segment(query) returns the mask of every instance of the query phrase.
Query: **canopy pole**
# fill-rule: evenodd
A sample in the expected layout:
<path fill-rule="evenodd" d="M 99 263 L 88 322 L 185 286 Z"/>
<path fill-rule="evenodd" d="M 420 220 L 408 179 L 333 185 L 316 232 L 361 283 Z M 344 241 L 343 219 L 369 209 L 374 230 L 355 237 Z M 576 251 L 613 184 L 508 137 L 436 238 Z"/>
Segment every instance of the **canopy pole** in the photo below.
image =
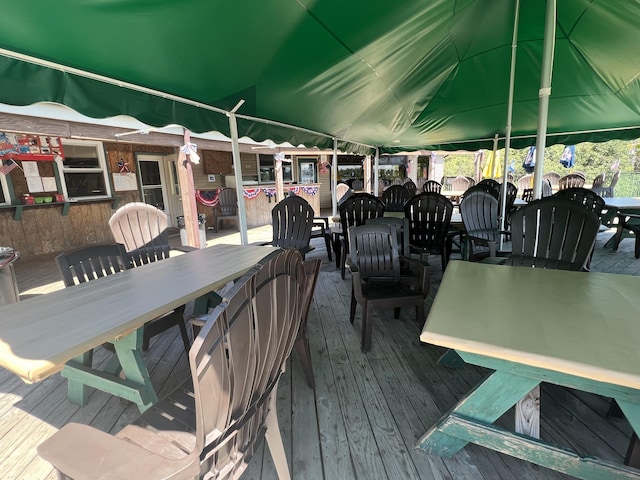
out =
<path fill-rule="evenodd" d="M 517 47 L 520 1 L 516 0 L 515 5 L 511 58 L 509 86 L 507 120 L 505 131 L 505 148 L 503 168 L 503 177 L 500 202 L 500 231 L 506 231 L 506 213 L 508 172 L 510 145 L 512 126 L 513 103 L 515 79 L 515 72 L 517 56 Z M 499 241 L 499 250 L 503 250 L 504 236 L 500 234 Z M 494 163 L 496 158 L 494 153 Z"/>
<path fill-rule="evenodd" d="M 238 216 L 241 244 L 246 246 L 248 243 L 246 212 L 243 192 L 242 175 L 242 167 L 240 157 L 238 133 L 237 121 L 235 113 L 243 104 L 245 100 L 240 100 L 236 106 L 231 111 L 227 113 L 229 120 L 232 148 L 233 166 L 234 166 L 237 201 Z"/>
<path fill-rule="evenodd" d="M 539 102 L 538 123 L 536 145 L 536 163 L 534 169 L 534 182 L 533 189 L 534 199 L 541 199 L 543 169 L 544 165 L 544 152 L 546 144 L 546 135 L 548 116 L 549 98 L 551 94 L 551 84 L 553 68 L 556 22 L 556 0 L 547 0 L 547 7 L 546 11 L 541 76 L 539 95 Z"/>
<path fill-rule="evenodd" d="M 379 196 L 379 148 L 377 147 L 375 148 L 374 165 L 374 176 L 373 195 L 378 196 Z"/>
<path fill-rule="evenodd" d="M 331 162 L 332 170 L 332 177 L 331 184 L 333 194 L 332 197 L 332 216 L 335 217 L 337 216 L 337 194 L 336 190 L 337 186 L 338 162 L 337 155 L 337 138 L 333 137 L 333 147 L 332 164 Z"/>
<path fill-rule="evenodd" d="M 188 129 L 184 129 L 184 144 L 185 148 L 180 150 L 177 163 L 178 181 L 180 188 L 187 245 L 197 248 L 203 248 L 207 246 L 200 244 L 199 226 L 191 159 L 191 154 L 186 153 L 191 145 L 190 133 Z"/>

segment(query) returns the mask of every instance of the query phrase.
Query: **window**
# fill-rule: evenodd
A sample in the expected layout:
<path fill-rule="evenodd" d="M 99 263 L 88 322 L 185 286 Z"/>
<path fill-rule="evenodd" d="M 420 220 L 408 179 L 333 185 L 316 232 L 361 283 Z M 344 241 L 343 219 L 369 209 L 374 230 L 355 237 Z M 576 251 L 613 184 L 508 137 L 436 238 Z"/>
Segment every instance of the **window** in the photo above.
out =
<path fill-rule="evenodd" d="M 64 150 L 64 159 L 57 162 L 62 179 L 62 185 L 65 197 L 71 200 L 77 200 L 109 197 L 111 193 L 108 180 L 103 148 L 101 142 L 96 142 L 64 139 L 62 142 Z"/>

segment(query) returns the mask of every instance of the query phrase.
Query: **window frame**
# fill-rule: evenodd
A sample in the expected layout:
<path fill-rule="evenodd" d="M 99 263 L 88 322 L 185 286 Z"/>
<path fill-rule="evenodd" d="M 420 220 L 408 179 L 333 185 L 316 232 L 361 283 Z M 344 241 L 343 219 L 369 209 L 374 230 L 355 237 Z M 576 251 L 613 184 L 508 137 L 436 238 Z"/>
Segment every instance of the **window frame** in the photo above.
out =
<path fill-rule="evenodd" d="M 64 166 L 64 159 L 60 158 L 55 160 L 58 172 L 62 193 L 67 201 L 78 202 L 100 199 L 108 199 L 113 197 L 113 193 L 109 176 L 110 172 L 107 163 L 103 143 L 99 141 L 60 138 L 64 149 L 68 146 L 94 146 L 96 151 L 99 167 L 68 168 Z M 75 173 L 102 173 L 106 193 L 98 195 L 90 195 L 78 197 L 70 197 L 68 193 L 65 174 L 73 174 Z"/>

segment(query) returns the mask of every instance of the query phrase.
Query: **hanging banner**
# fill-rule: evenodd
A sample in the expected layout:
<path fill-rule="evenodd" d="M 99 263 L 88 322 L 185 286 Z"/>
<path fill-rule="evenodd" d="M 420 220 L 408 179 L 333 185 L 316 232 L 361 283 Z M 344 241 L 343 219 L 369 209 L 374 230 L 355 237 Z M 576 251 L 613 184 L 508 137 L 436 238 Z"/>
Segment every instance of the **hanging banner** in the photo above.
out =
<path fill-rule="evenodd" d="M 36 161 L 52 161 L 59 157 L 64 158 L 63 147 L 60 138 L 56 137 L 40 135 L 6 133 L 0 132 L 0 158 L 5 159 Z"/>

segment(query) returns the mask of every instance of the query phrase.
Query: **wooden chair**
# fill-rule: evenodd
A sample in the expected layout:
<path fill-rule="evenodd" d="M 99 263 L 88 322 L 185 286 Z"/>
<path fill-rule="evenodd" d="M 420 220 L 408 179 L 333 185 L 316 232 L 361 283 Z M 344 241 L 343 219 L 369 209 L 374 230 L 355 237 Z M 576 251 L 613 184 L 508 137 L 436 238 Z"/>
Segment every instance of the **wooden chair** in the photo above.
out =
<path fill-rule="evenodd" d="M 219 202 L 217 206 L 213 207 L 214 217 L 214 222 L 216 231 L 220 231 L 224 221 L 227 220 L 233 220 L 238 228 L 239 226 L 239 221 L 237 203 L 237 190 L 234 188 L 223 188 L 218 195 Z"/>
<path fill-rule="evenodd" d="M 349 227 L 363 225 L 367 219 L 384 216 L 385 205 L 382 200 L 368 193 L 354 193 L 345 200 L 339 207 L 339 211 L 342 234 L 338 240 L 340 243 L 340 258 L 335 260 L 340 264 L 336 266 L 341 268 L 341 275 L 344 280 L 345 277 L 345 265 L 349 249 L 348 236 L 348 231 Z"/>
<path fill-rule="evenodd" d="M 260 268 L 251 272 L 238 281 L 228 299 L 213 310 L 189 353 L 191 377 L 172 393 L 114 436 L 86 425 L 69 423 L 38 447 L 38 454 L 60 471 L 60 478 L 185 479 L 205 478 L 214 479 L 239 478 L 261 441 L 266 438 L 279 478 L 288 479 L 290 475 L 278 424 L 276 403 L 278 381 L 294 344 L 300 324 L 305 276 L 301 255 L 293 249 L 275 255 Z"/>
<path fill-rule="evenodd" d="M 151 205 L 139 202 L 131 202 L 119 208 L 111 217 L 108 222 L 115 241 L 124 245 L 129 266 L 139 266 L 168 258 L 171 250 L 168 237 L 168 220 L 166 214 L 155 207 Z M 143 350 L 147 350 L 149 346 L 149 339 L 177 325 L 180 329 L 186 353 L 190 349 L 190 344 L 183 316 L 184 312 L 184 305 L 145 326 Z M 192 247 L 184 247 L 177 249 L 183 251 L 191 251 Z"/>
<path fill-rule="evenodd" d="M 446 267 L 452 250 L 452 241 L 449 230 L 453 208 L 453 204 L 446 196 L 433 192 L 425 192 L 412 197 L 405 205 L 405 216 L 409 221 L 409 244 L 411 252 L 420 255 L 422 260 L 423 255 L 436 254 L 441 256 L 443 272 Z"/>
<path fill-rule="evenodd" d="M 423 192 L 430 192 L 441 193 L 442 189 L 442 184 L 434 180 L 428 180 L 424 183 L 423 188 L 422 187 Z"/>
<path fill-rule="evenodd" d="M 419 289 L 401 281 L 401 258 L 398 253 L 397 234 L 394 228 L 389 225 L 380 224 L 349 227 L 350 258 L 347 264 L 352 276 L 352 283 L 350 321 L 354 323 L 356 307 L 358 303 L 362 308 L 361 350 L 366 352 L 371 349 L 373 314 L 375 308 L 394 308 L 395 318 L 399 317 L 399 309 L 403 306 L 414 306 L 416 311 L 416 319 L 421 326 L 425 322 L 424 305 L 424 297 L 428 288 L 423 263 L 404 257 L 405 262 L 413 262 L 421 272 L 417 277 L 421 279 Z"/>
<path fill-rule="evenodd" d="M 116 242 L 116 244 L 89 246 L 56 256 L 55 261 L 66 288 L 123 271 L 133 266 L 127 259 L 127 254 L 123 245 Z M 148 349 L 150 338 L 176 325 L 179 326 L 186 354 L 190 347 L 190 343 L 183 316 L 184 312 L 184 306 L 166 314 L 145 324 L 143 338 L 143 349 Z M 85 364 L 91 364 L 91 351 L 84 354 L 89 356 Z M 104 344 L 106 348 L 113 351 L 111 344 Z"/>
<path fill-rule="evenodd" d="M 310 204 L 302 197 L 294 195 L 287 197 L 274 206 L 272 210 L 272 220 L 273 238 L 270 245 L 283 248 L 293 248 L 298 250 L 304 258 L 307 253 L 315 248 L 309 244 L 314 223 L 314 211 Z"/>
<path fill-rule="evenodd" d="M 412 196 L 408 190 L 403 185 L 392 185 L 384 190 L 381 198 L 385 205 L 385 211 L 392 212 L 404 212 L 404 205 L 408 199 Z"/>
<path fill-rule="evenodd" d="M 558 189 L 561 190 L 574 187 L 583 187 L 585 183 L 585 177 L 579 174 L 569 174 L 560 178 L 558 184 Z"/>
<path fill-rule="evenodd" d="M 477 261 L 489 257 L 496 257 L 497 251 L 497 246 L 501 233 L 499 229 L 499 200 L 497 191 L 477 186 L 466 191 L 460 205 L 460 210 L 465 230 L 463 259 L 473 261 Z"/>
<path fill-rule="evenodd" d="M 577 201 L 555 195 L 534 201 L 518 209 L 512 216 L 512 254 L 509 261 L 510 265 L 584 271 L 594 246 L 600 223 L 598 216 Z"/>

